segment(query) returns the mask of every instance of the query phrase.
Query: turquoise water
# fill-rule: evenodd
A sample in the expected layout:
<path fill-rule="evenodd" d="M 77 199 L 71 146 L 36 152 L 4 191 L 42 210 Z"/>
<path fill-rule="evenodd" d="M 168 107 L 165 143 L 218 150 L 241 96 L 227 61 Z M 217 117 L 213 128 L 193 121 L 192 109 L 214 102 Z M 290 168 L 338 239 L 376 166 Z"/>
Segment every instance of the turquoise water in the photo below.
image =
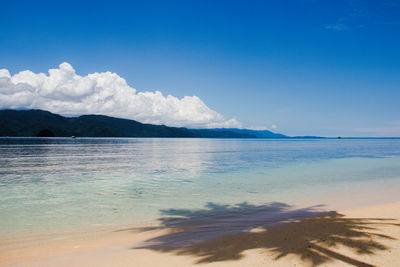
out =
<path fill-rule="evenodd" d="M 275 201 L 290 203 L 310 203 L 321 204 L 331 195 L 344 193 L 348 195 L 377 188 L 400 188 L 400 139 L 336 139 L 272 140 L 250 139 L 204 139 L 76 138 L 0 138 L 0 237 L 20 235 L 30 233 L 44 233 L 106 227 L 118 227 L 124 225 L 144 225 L 155 222 L 160 215 L 160 210 L 172 208 L 199 208 L 210 202 L 225 204 L 234 204 L 244 202 L 259 204 Z"/>

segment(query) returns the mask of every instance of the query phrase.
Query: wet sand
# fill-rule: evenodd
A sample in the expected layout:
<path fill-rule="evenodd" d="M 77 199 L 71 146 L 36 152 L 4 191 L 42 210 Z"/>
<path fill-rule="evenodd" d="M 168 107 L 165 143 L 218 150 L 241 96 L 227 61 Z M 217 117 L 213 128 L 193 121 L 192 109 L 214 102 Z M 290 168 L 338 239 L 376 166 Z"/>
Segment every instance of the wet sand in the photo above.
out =
<path fill-rule="evenodd" d="M 260 206 L 253 206 L 245 203 L 235 206 L 213 206 L 198 210 L 168 210 L 160 220 L 160 227 L 123 229 L 116 231 L 64 237 L 49 237 L 39 240 L 33 238 L 29 241 L 13 240 L 2 240 L 0 246 L 0 264 L 7 266 L 185 266 L 196 265 L 219 266 L 400 266 L 400 202 L 336 211 L 328 211 L 319 206 L 296 209 L 281 203 L 272 203 Z"/>

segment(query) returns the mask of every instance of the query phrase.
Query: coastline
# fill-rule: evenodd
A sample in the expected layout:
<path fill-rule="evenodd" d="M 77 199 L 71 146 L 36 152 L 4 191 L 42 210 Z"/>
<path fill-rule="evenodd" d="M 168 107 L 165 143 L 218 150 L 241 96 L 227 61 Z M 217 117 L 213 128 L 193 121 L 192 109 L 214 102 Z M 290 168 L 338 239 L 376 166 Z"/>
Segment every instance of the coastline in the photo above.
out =
<path fill-rule="evenodd" d="M 220 232 L 226 228 L 225 221 L 221 223 L 207 222 L 197 216 L 193 216 L 189 224 L 179 222 L 161 227 L 123 229 L 119 231 L 98 233 L 43 240 L 42 242 L 2 243 L 0 247 L 0 264 L 6 266 L 158 266 L 183 266 L 205 264 L 209 266 L 245 266 L 254 265 L 291 266 L 295 264 L 303 266 L 341 266 L 345 265 L 366 266 L 398 266 L 400 262 L 400 202 L 392 202 L 384 204 L 372 205 L 336 211 L 327 211 L 317 207 L 293 210 L 284 208 L 278 211 L 276 206 L 270 206 L 253 216 L 254 211 L 260 211 L 259 207 L 239 210 L 242 216 L 238 216 L 237 210 L 228 209 L 234 219 L 229 222 L 232 229 L 239 229 L 233 233 Z M 265 221 L 278 216 L 282 223 L 265 225 Z M 187 240 L 194 238 L 200 242 L 184 244 Z M 260 217 L 265 211 L 272 212 L 270 217 Z M 203 233 L 205 229 L 212 234 L 204 237 Z M 226 211 L 222 216 L 226 216 Z"/>

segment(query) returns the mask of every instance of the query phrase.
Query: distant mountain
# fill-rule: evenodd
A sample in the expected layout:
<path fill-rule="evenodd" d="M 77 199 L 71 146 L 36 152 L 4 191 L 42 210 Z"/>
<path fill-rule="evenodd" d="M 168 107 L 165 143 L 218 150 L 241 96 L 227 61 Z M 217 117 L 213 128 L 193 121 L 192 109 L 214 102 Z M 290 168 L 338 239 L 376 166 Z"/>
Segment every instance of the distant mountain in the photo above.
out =
<path fill-rule="evenodd" d="M 327 139 L 327 137 L 313 136 L 295 136 L 290 138 L 299 139 Z"/>
<path fill-rule="evenodd" d="M 227 128 L 217 128 L 213 129 L 209 129 L 209 130 L 214 131 L 227 131 L 236 133 L 252 135 L 256 138 L 275 139 L 283 138 L 288 139 L 288 138 L 295 139 L 325 139 L 325 137 L 311 136 L 296 136 L 292 137 L 277 133 L 272 132 L 267 130 L 251 130 L 247 129 Z"/>
<path fill-rule="evenodd" d="M 0 136 L 53 136 L 64 137 L 68 136 L 89 137 L 193 137 L 216 138 L 289 138 L 289 137 L 267 131 L 257 131 L 237 129 L 192 129 L 173 127 L 161 125 L 144 124 L 133 120 L 123 119 L 100 115 L 87 115 L 71 118 L 66 117 L 41 110 L 0 110 Z"/>
<path fill-rule="evenodd" d="M 282 134 L 276 133 L 266 130 L 252 130 L 246 129 L 228 128 L 217 128 L 213 129 L 210 129 L 210 131 L 221 131 L 223 130 L 236 133 L 243 134 L 251 135 L 255 137 L 256 138 L 289 138 L 291 137 Z"/>
<path fill-rule="evenodd" d="M 163 125 L 144 124 L 134 120 L 117 118 L 101 115 L 85 115 L 70 118 L 42 110 L 0 110 L 0 136 L 22 136 L 31 137 L 35 136 L 46 137 L 51 137 L 55 136 L 62 137 L 74 136 L 83 137 L 190 137 L 213 138 L 322 138 L 313 136 L 291 137 L 266 130 L 261 131 L 244 129 L 228 128 L 202 129 L 192 129 L 175 127 L 171 127 Z"/>

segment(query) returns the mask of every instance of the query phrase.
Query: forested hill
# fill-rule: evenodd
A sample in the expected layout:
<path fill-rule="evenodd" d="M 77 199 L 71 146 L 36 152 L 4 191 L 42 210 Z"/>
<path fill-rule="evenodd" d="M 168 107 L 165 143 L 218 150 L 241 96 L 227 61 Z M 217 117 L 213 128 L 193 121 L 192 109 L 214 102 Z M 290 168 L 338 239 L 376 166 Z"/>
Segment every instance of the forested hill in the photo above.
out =
<path fill-rule="evenodd" d="M 144 124 L 134 120 L 123 119 L 100 115 L 84 115 L 77 117 L 69 118 L 46 111 L 40 110 L 0 110 L 0 136 L 25 136 L 29 137 L 36 136 L 49 136 L 66 137 L 70 136 L 85 137 L 196 137 L 219 138 L 289 138 L 289 137 L 267 131 L 257 131 L 237 129 L 191 129 L 148 124 Z"/>

